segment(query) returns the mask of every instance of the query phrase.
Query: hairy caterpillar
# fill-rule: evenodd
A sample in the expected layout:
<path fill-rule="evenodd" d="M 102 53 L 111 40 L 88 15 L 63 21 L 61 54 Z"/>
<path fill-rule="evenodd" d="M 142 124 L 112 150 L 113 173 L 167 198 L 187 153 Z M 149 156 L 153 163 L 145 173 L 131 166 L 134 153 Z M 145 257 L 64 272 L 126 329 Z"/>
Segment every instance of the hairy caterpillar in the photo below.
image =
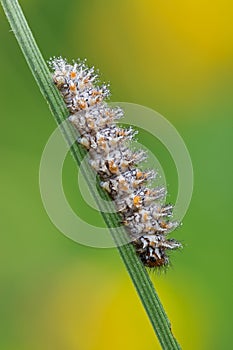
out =
<path fill-rule="evenodd" d="M 78 141 L 89 151 L 91 167 L 100 175 L 102 188 L 106 190 L 115 203 L 117 211 L 121 217 L 138 255 L 145 266 L 150 267 L 161 267 L 169 265 L 169 259 L 165 251 L 177 249 L 182 247 L 181 243 L 167 237 L 170 231 L 177 227 L 178 223 L 171 220 L 173 208 L 171 204 L 162 205 L 160 200 L 165 198 L 166 192 L 164 187 L 151 188 L 149 184 L 156 174 L 153 170 L 143 171 L 138 168 L 138 164 L 147 158 L 144 151 L 132 151 L 129 146 L 136 132 L 131 128 L 118 127 L 116 122 L 123 117 L 123 109 L 110 107 L 104 100 L 110 96 L 109 86 L 105 84 L 97 86 L 98 76 L 93 67 L 89 68 L 84 61 L 73 61 L 71 65 L 64 59 L 60 57 L 50 59 L 50 66 L 53 71 L 53 80 L 60 92 L 70 113 L 69 120 L 79 132 L 81 136 Z"/>

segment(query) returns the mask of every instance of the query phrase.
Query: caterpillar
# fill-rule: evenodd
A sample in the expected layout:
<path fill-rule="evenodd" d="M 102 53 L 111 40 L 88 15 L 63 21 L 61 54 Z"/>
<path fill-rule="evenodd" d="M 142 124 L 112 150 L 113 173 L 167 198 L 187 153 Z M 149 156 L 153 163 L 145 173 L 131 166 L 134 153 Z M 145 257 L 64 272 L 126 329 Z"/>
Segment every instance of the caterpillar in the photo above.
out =
<path fill-rule="evenodd" d="M 145 266 L 151 268 L 167 267 L 170 263 L 168 252 L 182 247 L 181 243 L 172 238 L 168 238 L 168 234 L 180 224 L 172 219 L 173 206 L 169 204 L 161 204 L 162 200 L 166 198 L 166 189 L 162 187 L 151 188 L 150 183 L 157 174 L 152 170 L 143 171 L 137 166 L 147 158 L 145 152 L 141 150 L 134 151 L 130 148 L 130 144 L 134 138 L 136 133 L 132 127 L 124 128 L 117 125 L 117 121 L 125 115 L 120 107 L 110 107 L 105 100 L 110 96 L 109 84 L 98 85 L 99 76 L 93 67 L 88 67 L 86 61 L 76 60 L 70 64 L 61 57 L 52 57 L 49 62 L 52 72 L 52 80 L 60 92 L 70 113 L 69 120 L 75 128 L 79 131 L 80 137 L 77 141 L 89 152 L 90 164 L 101 180 L 100 186 L 108 193 L 115 204 L 116 208 L 128 233 L 138 255 Z"/>

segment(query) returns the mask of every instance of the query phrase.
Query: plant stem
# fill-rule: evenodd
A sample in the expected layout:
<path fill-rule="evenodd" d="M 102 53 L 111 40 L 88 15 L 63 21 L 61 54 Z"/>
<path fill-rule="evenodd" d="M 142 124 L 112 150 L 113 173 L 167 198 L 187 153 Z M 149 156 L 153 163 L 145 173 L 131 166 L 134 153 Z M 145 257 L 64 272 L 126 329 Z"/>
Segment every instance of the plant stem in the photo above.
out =
<path fill-rule="evenodd" d="M 119 222 L 119 217 L 117 213 L 107 214 L 103 212 L 110 208 L 110 204 L 106 201 L 99 202 L 95 195 L 94 187 L 96 186 L 91 180 L 90 175 L 93 171 L 87 163 L 83 167 L 83 172 L 91 192 L 95 197 L 101 213 L 115 241 L 121 256 L 142 302 L 161 345 L 162 349 L 167 350 L 176 350 L 181 348 L 172 334 L 169 321 L 152 283 L 145 268 L 136 254 L 132 244 L 126 244 L 121 246 L 125 241 L 126 233 L 123 226 L 118 226 Z M 68 117 L 68 111 L 60 95 L 52 81 L 50 72 L 41 54 L 17 0 L 0 0 L 11 27 L 22 51 L 42 94 L 46 100 L 57 123 L 60 124 Z M 68 133 L 73 131 L 62 129 L 63 134 L 70 146 L 70 151 L 78 166 L 82 162 L 83 158 L 86 154 L 86 151 L 76 143 L 71 144 Z M 104 199 L 108 199 L 107 193 L 100 188 L 97 189 L 101 192 Z M 117 234 L 113 234 L 112 226 Z"/>

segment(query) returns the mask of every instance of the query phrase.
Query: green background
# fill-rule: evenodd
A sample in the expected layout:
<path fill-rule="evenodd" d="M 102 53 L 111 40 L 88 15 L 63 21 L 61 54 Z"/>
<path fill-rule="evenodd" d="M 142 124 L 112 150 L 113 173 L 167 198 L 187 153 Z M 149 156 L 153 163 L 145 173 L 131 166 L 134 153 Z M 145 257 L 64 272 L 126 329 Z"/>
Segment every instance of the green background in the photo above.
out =
<path fill-rule="evenodd" d="M 60 55 L 70 58 L 85 57 L 101 71 L 103 80 L 111 82 L 112 101 L 125 101 L 144 105 L 156 110 L 163 115 L 175 126 L 187 145 L 193 163 L 195 182 L 192 201 L 182 227 L 174 235 L 186 245 L 181 253 L 174 253 L 172 257 L 173 266 L 166 274 L 150 273 L 172 324 L 172 329 L 184 350 L 230 349 L 232 333 L 232 255 L 233 233 L 231 221 L 232 209 L 232 187 L 233 73 L 233 5 L 231 0 L 161 1 L 155 0 L 133 1 L 87 1 L 23 0 L 21 4 L 44 57 Z M 68 239 L 53 226 L 42 205 L 38 181 L 39 163 L 44 146 L 56 125 L 34 81 L 1 9 L 0 17 L 1 137 L 1 175 L 0 310 L 0 348 L 6 350 L 49 349 L 89 350 L 126 349 L 160 349 L 152 329 L 116 249 L 96 249 L 80 245 Z M 101 224 L 101 219 L 93 214 L 81 199 L 77 187 L 77 173 L 72 160 L 68 155 L 64 168 L 64 189 L 74 210 L 88 222 Z M 167 152 L 152 138 L 142 132 L 140 138 L 158 157 L 166 174 L 170 199 L 174 201 L 177 191 L 177 176 L 174 165 Z"/>

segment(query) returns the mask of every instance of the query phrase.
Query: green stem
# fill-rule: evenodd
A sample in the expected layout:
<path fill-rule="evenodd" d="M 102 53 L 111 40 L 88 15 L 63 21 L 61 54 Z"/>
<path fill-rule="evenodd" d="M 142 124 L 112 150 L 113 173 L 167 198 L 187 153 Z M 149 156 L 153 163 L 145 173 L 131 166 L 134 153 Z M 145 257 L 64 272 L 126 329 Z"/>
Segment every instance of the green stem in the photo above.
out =
<path fill-rule="evenodd" d="M 102 195 L 102 197 L 107 200 L 99 202 L 95 195 L 95 185 L 91 180 L 92 170 L 87 162 L 82 168 L 90 190 L 96 200 L 102 215 L 118 247 L 119 252 L 123 260 L 150 320 L 160 342 L 162 349 L 169 350 L 181 349 L 179 345 L 172 334 L 169 321 L 152 283 L 145 268 L 136 254 L 133 246 L 130 244 L 121 245 L 125 242 L 126 233 L 123 226 L 118 226 L 119 221 L 119 217 L 117 213 L 109 214 L 103 213 L 112 208 L 112 204 L 107 202 L 108 196 L 102 189 L 98 188 Z M 20 6 L 17 0 L 0 0 L 9 22 L 27 62 L 38 85 L 42 94 L 48 103 L 52 113 L 58 124 L 60 124 L 67 118 L 68 112 L 60 95 L 56 88 L 52 82 L 51 75 L 32 34 Z M 73 130 L 67 130 L 63 129 L 63 134 L 70 146 L 70 150 L 77 164 L 80 165 L 86 153 L 77 143 L 71 144 L 69 134 Z M 113 226 L 115 231 L 112 230 Z"/>

